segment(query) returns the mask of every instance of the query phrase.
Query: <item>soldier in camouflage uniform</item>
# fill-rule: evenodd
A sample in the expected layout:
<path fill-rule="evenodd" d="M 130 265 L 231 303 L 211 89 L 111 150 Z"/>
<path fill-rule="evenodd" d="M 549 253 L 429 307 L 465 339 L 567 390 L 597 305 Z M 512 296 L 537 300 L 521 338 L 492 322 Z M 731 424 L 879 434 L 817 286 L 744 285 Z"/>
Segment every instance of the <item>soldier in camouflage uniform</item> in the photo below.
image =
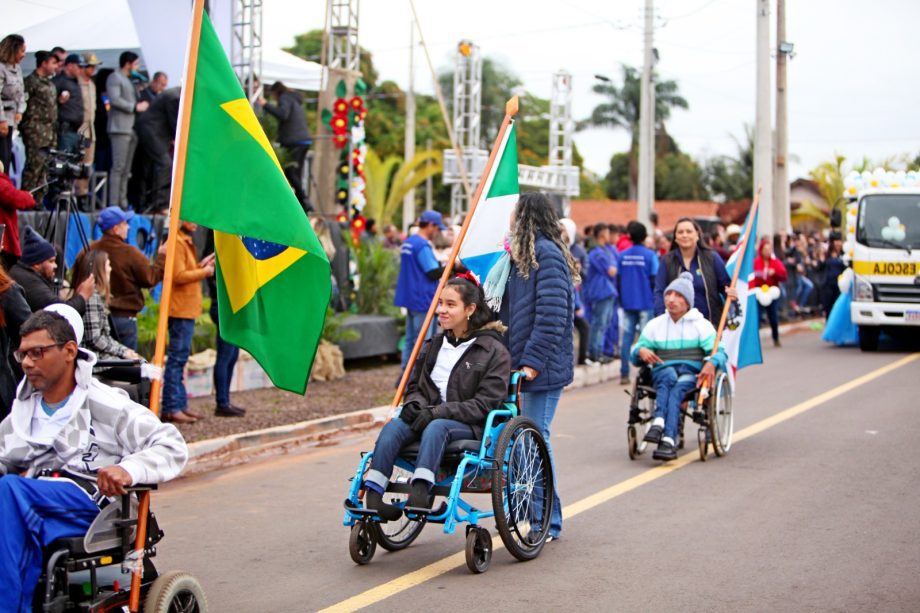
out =
<path fill-rule="evenodd" d="M 27 101 L 27 106 L 19 126 L 26 149 L 27 160 L 22 178 L 23 189 L 31 190 L 44 184 L 47 180 L 47 155 L 40 150 L 44 147 L 55 147 L 57 140 L 56 132 L 58 107 L 58 95 L 51 78 L 57 70 L 58 60 L 56 56 L 46 51 L 38 51 L 35 55 L 37 69 L 24 79 L 24 88 Z M 40 203 L 47 190 L 43 188 L 34 194 L 36 202 Z"/>

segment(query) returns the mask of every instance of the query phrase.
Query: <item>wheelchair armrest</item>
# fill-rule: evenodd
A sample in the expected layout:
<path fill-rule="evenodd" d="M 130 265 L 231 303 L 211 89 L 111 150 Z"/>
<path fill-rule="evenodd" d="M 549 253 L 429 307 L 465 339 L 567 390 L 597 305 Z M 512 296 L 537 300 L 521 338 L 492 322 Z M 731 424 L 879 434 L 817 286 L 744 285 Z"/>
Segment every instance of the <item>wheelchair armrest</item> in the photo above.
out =
<path fill-rule="evenodd" d="M 153 483 L 151 484 L 137 484 L 130 486 L 125 487 L 125 490 L 130 493 L 133 492 L 139 492 L 157 490 L 159 484 Z"/>
<path fill-rule="evenodd" d="M 128 367 L 139 366 L 144 361 L 139 359 L 113 359 L 109 360 L 99 360 L 94 365 L 94 369 L 100 369 L 122 367 Z"/>

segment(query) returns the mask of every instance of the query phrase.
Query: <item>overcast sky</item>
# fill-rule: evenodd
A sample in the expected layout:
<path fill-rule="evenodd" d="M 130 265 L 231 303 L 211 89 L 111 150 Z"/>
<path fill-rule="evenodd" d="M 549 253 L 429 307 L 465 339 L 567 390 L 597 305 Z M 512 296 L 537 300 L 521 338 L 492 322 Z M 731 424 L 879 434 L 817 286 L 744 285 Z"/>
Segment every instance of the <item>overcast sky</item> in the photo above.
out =
<path fill-rule="evenodd" d="M 920 38 L 915 30 L 920 20 L 920 3 L 915 0 L 881 0 L 872 3 L 853 0 L 787 1 L 786 38 L 795 44 L 795 56 L 788 69 L 790 178 L 806 174 L 809 169 L 839 152 L 851 160 L 920 153 L 920 80 L 910 62 L 920 56 Z M 415 0 L 422 29 L 437 68 L 450 67 L 457 41 L 467 37 L 479 45 L 484 55 L 495 58 L 523 80 L 525 89 L 548 99 L 553 71 L 563 68 L 573 74 L 575 119 L 585 118 L 602 98 L 591 91 L 595 74 L 619 77 L 619 63 L 642 64 L 642 0 L 606 2 L 591 0 L 467 0 L 457 3 L 434 0 Z M 656 23 L 655 44 L 660 53 L 659 75 L 677 81 L 691 108 L 674 112 L 667 128 L 684 150 L 695 156 L 735 152 L 733 136 L 742 140 L 743 124 L 754 122 L 756 0 L 662 0 L 655 2 Z M 360 44 L 371 51 L 381 78 L 408 85 L 409 0 L 362 0 L 360 8 Z M 263 28 L 266 40 L 287 46 L 295 33 L 322 27 L 325 1 L 264 0 Z M 612 153 L 628 149 L 628 137 L 624 131 L 595 129 L 577 133 L 575 139 L 589 169 L 605 175 Z M 415 83 L 418 91 L 432 92 L 429 71 L 419 53 Z M 775 47 L 775 12 L 771 20 Z"/>
<path fill-rule="evenodd" d="M 920 121 L 917 117 L 920 81 L 910 62 L 920 57 L 920 0 L 787 0 L 787 39 L 795 44 L 795 55 L 788 68 L 790 178 L 807 175 L 808 170 L 838 152 L 854 162 L 865 156 L 875 160 L 920 153 Z M 574 76 L 574 119 L 585 119 L 602 98 L 590 91 L 597 73 L 618 79 L 620 62 L 639 66 L 642 58 L 642 0 L 466 0 L 458 3 L 439 0 L 416 0 L 421 26 L 437 70 L 451 67 L 457 42 L 467 37 L 479 45 L 484 55 L 496 59 L 522 80 L 526 90 L 548 99 L 553 71 L 564 68 Z M 655 43 L 660 55 L 659 76 L 677 81 L 691 108 L 674 110 L 667 128 L 682 149 L 696 157 L 736 152 L 734 137 L 743 140 L 743 125 L 754 123 L 756 0 L 660 0 L 655 3 L 656 22 Z M 407 0 L 362 0 L 360 10 L 360 44 L 371 51 L 381 79 L 392 79 L 405 89 L 408 81 L 408 46 L 411 11 Z M 322 27 L 326 0 L 263 0 L 263 43 L 276 47 L 291 46 L 295 34 Z M 588 168 L 604 176 L 612 154 L 628 149 L 628 136 L 623 130 L 595 129 L 577 133 L 575 139 Z M 48 17 L 101 0 L 0 0 L 0 9 L 9 27 L 17 28 L 34 18 Z M 431 78 L 421 53 L 417 54 L 416 90 L 432 94 Z"/>

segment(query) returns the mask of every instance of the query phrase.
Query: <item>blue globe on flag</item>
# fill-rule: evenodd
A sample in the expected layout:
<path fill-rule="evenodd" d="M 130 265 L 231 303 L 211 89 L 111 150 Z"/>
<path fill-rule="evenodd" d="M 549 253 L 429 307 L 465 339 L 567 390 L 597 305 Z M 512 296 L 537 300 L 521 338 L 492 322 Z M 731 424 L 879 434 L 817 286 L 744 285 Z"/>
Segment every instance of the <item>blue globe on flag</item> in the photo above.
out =
<path fill-rule="evenodd" d="M 246 237 L 240 237 L 244 245 L 250 254 L 257 260 L 268 260 L 278 255 L 285 250 L 287 246 L 263 240 Z"/>

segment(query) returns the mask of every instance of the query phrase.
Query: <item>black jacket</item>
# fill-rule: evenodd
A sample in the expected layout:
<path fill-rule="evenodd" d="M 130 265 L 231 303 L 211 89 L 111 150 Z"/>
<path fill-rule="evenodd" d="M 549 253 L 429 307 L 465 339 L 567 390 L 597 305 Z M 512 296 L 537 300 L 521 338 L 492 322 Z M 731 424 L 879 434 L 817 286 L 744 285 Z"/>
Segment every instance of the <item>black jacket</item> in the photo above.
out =
<path fill-rule="evenodd" d="M 63 73 L 53 78 L 52 80 L 59 94 L 64 91 L 69 92 L 70 97 L 66 103 L 62 104 L 58 103 L 58 120 L 60 124 L 68 124 L 64 129 L 67 131 L 76 132 L 83 123 L 84 111 L 82 95 L 82 90 L 77 79 Z"/>
<path fill-rule="evenodd" d="M 0 329 L 0 418 L 5 418 L 9 413 L 18 381 L 21 376 L 21 370 L 12 360 L 11 351 L 18 348 L 20 339 L 19 330 L 22 323 L 31 315 L 31 311 L 26 301 L 22 288 L 17 284 L 13 284 L 4 292 L 0 296 L 0 309 L 2 309 L 6 325 Z"/>
<path fill-rule="evenodd" d="M 438 354 L 445 339 L 444 333 L 439 333 L 424 344 L 408 384 L 405 402 L 417 402 L 423 407 L 430 407 L 436 419 L 450 419 L 471 425 L 478 438 L 482 436 L 485 421 L 489 411 L 499 407 L 507 397 L 511 368 L 510 354 L 502 342 L 503 326 L 498 322 L 493 322 L 472 333 L 476 340 L 464 353 L 452 371 L 447 386 L 447 401 L 442 403 L 439 390 L 430 375 L 437 361 Z"/>
<path fill-rule="evenodd" d="M 297 92 L 290 91 L 280 94 L 277 106 L 272 104 L 265 104 L 264 110 L 277 118 L 279 122 L 277 134 L 277 141 L 284 146 L 293 146 L 311 138 L 301 97 Z"/>
<path fill-rule="evenodd" d="M 86 304 L 84 298 L 77 294 L 68 300 L 61 300 L 56 292 L 53 283 L 20 261 L 11 268 L 9 274 L 22 288 L 30 308 L 34 312 L 42 309 L 50 304 L 63 303 L 71 306 L 77 310 L 81 316 L 85 313 Z"/>

